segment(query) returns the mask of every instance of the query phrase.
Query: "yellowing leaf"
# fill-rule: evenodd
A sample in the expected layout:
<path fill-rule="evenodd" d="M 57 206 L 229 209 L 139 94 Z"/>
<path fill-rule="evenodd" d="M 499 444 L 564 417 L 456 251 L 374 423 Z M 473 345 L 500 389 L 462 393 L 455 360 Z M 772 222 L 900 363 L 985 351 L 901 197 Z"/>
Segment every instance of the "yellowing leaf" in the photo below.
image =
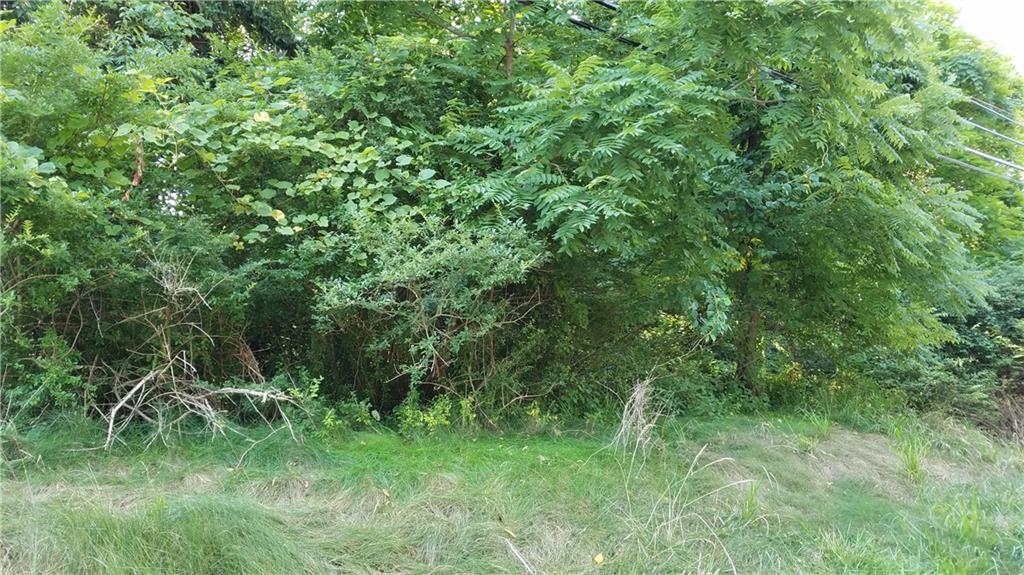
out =
<path fill-rule="evenodd" d="M 253 120 L 257 122 L 266 122 L 270 121 L 270 117 L 267 112 L 263 111 L 264 112 L 258 112 L 253 115 Z"/>
<path fill-rule="evenodd" d="M 157 85 L 155 80 L 151 76 L 145 75 L 141 75 L 139 78 L 139 91 L 146 93 L 155 93 L 157 90 Z"/>
<path fill-rule="evenodd" d="M 270 216 L 276 221 L 280 221 L 285 218 L 284 212 L 279 209 L 275 209 L 271 211 Z"/>
<path fill-rule="evenodd" d="M 593 561 L 595 564 L 600 565 L 604 562 L 605 558 L 603 554 L 604 553 L 598 553 L 598 554 L 594 556 Z"/>

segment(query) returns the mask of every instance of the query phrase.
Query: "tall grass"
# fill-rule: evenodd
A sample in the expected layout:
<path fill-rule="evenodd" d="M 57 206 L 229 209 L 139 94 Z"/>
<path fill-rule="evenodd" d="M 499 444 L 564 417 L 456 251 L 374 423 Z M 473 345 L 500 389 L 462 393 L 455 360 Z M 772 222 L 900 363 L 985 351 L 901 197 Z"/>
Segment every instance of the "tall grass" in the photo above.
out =
<path fill-rule="evenodd" d="M 311 573 L 318 571 L 311 549 L 278 517 L 254 501 L 224 496 L 183 497 L 169 502 L 153 501 L 132 509 L 130 501 L 124 501 L 125 508 L 106 508 L 77 499 L 51 505 L 31 523 L 13 527 L 15 542 L 8 561 L 8 573 L 91 573 L 102 574 L 179 573 L 203 574 L 246 573 L 256 574 Z"/>
<path fill-rule="evenodd" d="M 893 421 L 891 428 L 891 433 L 895 440 L 895 449 L 901 460 L 905 470 L 912 481 L 920 483 L 925 479 L 925 474 L 923 462 L 929 451 L 929 440 L 925 432 L 915 423 L 905 418 L 900 418 Z"/>
<path fill-rule="evenodd" d="M 387 433 L 358 433 L 334 440 L 310 437 L 298 445 L 281 433 L 260 443 L 185 436 L 143 451 L 144 436 L 108 452 L 76 451 L 95 439 L 87 427 L 40 428 L 22 434 L 20 447 L 33 455 L 5 467 L 0 520 L 0 573 L 527 573 L 527 566 L 539 573 L 1024 573 L 1024 461 L 1020 450 L 970 435 L 938 434 L 912 418 L 887 423 L 891 436 L 856 432 L 807 415 L 770 418 L 740 417 L 679 421 L 661 432 L 644 465 L 631 465 L 633 451 L 605 449 L 615 431 L 596 436 L 448 435 L 411 440 Z M 815 440 L 814 450 L 793 449 L 794 434 Z M 920 481 L 910 469 L 926 470 L 949 481 Z"/>

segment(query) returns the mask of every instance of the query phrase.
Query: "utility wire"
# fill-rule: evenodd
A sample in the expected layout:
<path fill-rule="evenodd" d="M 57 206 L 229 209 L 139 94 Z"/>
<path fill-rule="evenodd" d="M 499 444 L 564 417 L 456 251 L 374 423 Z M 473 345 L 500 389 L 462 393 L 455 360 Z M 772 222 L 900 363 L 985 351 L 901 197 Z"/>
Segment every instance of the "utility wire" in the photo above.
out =
<path fill-rule="evenodd" d="M 767 66 L 761 65 L 761 67 L 770 77 L 781 80 L 789 84 L 799 86 L 799 84 L 795 79 L 781 71 Z M 609 0 L 590 0 L 594 3 L 604 8 L 617 12 L 620 10 L 619 5 Z M 637 43 L 638 46 L 644 49 L 647 48 Z"/>
<path fill-rule="evenodd" d="M 583 20 L 569 14 L 568 19 L 571 24 L 582 29 L 608 34 L 609 30 L 590 22 Z M 647 48 L 637 41 L 622 35 L 614 37 L 614 40 L 631 47 L 639 48 L 647 50 Z M 618 10 L 618 6 L 610 2 L 597 2 L 601 5 L 609 9 Z M 517 0 L 518 3 L 525 6 L 531 6 L 538 3 L 533 0 Z M 550 8 L 545 5 L 541 5 L 542 10 L 546 12 Z"/>
<path fill-rule="evenodd" d="M 605 8 L 615 11 L 619 11 L 619 6 L 615 3 L 611 1 L 607 0 L 591 0 L 595 3 Z"/>
<path fill-rule="evenodd" d="M 975 96 L 971 96 L 972 99 L 986 106 L 1004 114 L 1011 116 L 1013 116 L 1013 113 L 991 103 L 983 100 Z"/>
<path fill-rule="evenodd" d="M 593 23 L 583 20 L 571 15 L 568 18 L 571 24 L 579 28 L 602 33 L 608 33 L 609 30 Z M 761 68 L 771 77 L 785 82 L 789 84 L 799 86 L 799 83 L 792 77 L 776 69 L 762 65 Z M 613 38 L 616 41 L 629 46 L 646 50 L 649 48 L 638 41 L 624 35 L 620 35 Z M 620 10 L 620 6 L 614 2 L 607 0 L 590 0 L 594 3 L 604 8 L 617 12 Z M 526 6 L 530 6 L 541 3 L 533 0 L 517 0 L 517 3 Z M 545 5 L 540 5 L 543 11 L 548 11 L 549 7 Z"/>
<path fill-rule="evenodd" d="M 940 154 L 936 154 L 937 157 L 941 159 L 957 165 L 963 168 L 1008 181 L 1012 183 L 1024 186 L 1024 180 L 1019 180 L 1006 175 L 983 168 L 974 165 L 963 161 Z"/>
<path fill-rule="evenodd" d="M 987 111 L 992 114 L 1019 127 L 1024 128 L 1024 123 L 1022 123 L 1013 117 L 1007 112 L 1003 111 L 972 96 L 969 101 L 976 106 Z"/>
<path fill-rule="evenodd" d="M 1024 142 L 1013 138 L 981 125 L 965 118 L 961 118 L 962 122 L 980 130 L 1017 145 L 1024 147 Z"/>
<path fill-rule="evenodd" d="M 962 146 L 962 149 L 968 152 L 988 160 L 1004 166 L 1024 173 L 1024 167 L 1011 162 L 986 153 L 967 146 Z"/>
<path fill-rule="evenodd" d="M 970 101 L 977 106 L 990 112 L 1005 120 L 1023 128 L 1024 125 L 1012 117 L 1011 113 L 996 106 L 971 96 Z M 797 81 L 790 76 L 776 69 L 764 66 L 764 68 L 769 75 L 795 85 L 799 85 Z M 583 21 L 570 16 L 570 22 L 579 27 L 600 32 L 607 32 L 607 30 L 588 22 Z M 610 10 L 618 12 L 620 8 L 618 4 L 610 0 L 590 0 L 596 4 Z M 641 43 L 620 35 L 616 40 L 632 46 L 647 49 Z M 1023 143 L 968 121 L 972 125 L 1017 144 L 1024 145 Z M 533 0 L 517 0 L 523 4 L 533 4 Z"/>

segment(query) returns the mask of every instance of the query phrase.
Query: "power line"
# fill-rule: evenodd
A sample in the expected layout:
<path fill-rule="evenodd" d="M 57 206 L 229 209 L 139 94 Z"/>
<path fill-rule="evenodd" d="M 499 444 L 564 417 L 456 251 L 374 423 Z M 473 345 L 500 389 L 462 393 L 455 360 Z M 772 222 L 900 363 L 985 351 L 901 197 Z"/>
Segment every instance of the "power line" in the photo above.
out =
<path fill-rule="evenodd" d="M 988 160 L 1004 166 L 1024 173 L 1024 167 L 1011 162 L 986 153 L 967 146 L 962 146 L 962 149 L 968 152 Z"/>
<path fill-rule="evenodd" d="M 1024 186 L 1024 180 L 1018 180 L 1009 176 L 983 168 L 974 165 L 963 161 L 940 154 L 936 154 L 937 157 L 941 159 L 952 163 L 964 168 L 990 176 L 1005 180 L 1018 185 Z"/>
<path fill-rule="evenodd" d="M 1024 146 L 1024 142 L 1020 141 L 974 122 L 965 118 L 961 118 L 961 121 L 975 128 L 1017 145 Z"/>
<path fill-rule="evenodd" d="M 1012 116 L 1013 113 L 997 106 L 989 102 L 983 100 L 975 96 L 971 96 L 971 98 L 984 105 L 995 110 L 1004 114 Z"/>
<path fill-rule="evenodd" d="M 619 11 L 619 6 L 615 3 L 608 0 L 591 0 L 595 3 L 605 8 L 615 11 Z"/>
<path fill-rule="evenodd" d="M 940 154 L 935 154 L 940 158 L 965 168 L 981 173 L 1009 181 L 1016 184 L 1024 185 L 1023 181 Z M 983 102 L 971 96 L 969 102 L 991 113 L 1018 126 L 1024 127 L 1006 112 L 994 106 Z M 965 150 L 993 162 L 1023 172 L 1024 168 L 1013 163 L 969 147 L 963 146 Z M 568 19 L 571 24 L 582 29 L 608 34 L 609 30 L 590 22 L 569 15 Z M 770 76 L 798 86 L 798 82 L 787 74 L 770 67 L 762 66 Z M 998 137 L 1019 145 L 1024 145 L 1024 143 L 975 123 L 969 120 L 963 119 L 968 124 Z M 647 50 L 646 46 L 639 42 L 623 35 L 618 35 L 614 40 L 629 46 Z M 590 0 L 602 7 L 616 12 L 620 9 L 618 5 L 608 0 Z M 531 6 L 535 4 L 535 0 L 516 0 L 520 5 Z M 550 7 L 542 5 L 542 10 L 546 12 Z"/>
<path fill-rule="evenodd" d="M 571 24 L 579 28 L 591 31 L 603 33 L 609 33 L 608 29 L 588 21 L 569 15 L 568 19 Z M 792 77 L 776 69 L 761 65 L 762 69 L 771 77 L 785 82 L 789 84 L 799 86 L 799 83 Z M 640 42 L 624 35 L 620 35 L 613 38 L 616 41 L 631 47 L 647 50 L 649 48 Z M 614 2 L 607 0 L 590 0 L 594 3 L 604 8 L 617 12 L 620 10 L 620 6 Z M 520 4 L 526 6 L 532 6 L 536 4 L 540 4 L 542 10 L 546 12 L 549 10 L 549 6 L 544 5 L 534 0 L 515 0 Z"/>
<path fill-rule="evenodd" d="M 608 34 L 609 30 L 593 23 L 583 20 L 569 14 L 568 19 L 571 24 L 582 29 Z M 623 35 L 615 36 L 613 40 L 632 47 L 646 49 L 646 47 L 639 42 Z M 601 5 L 609 9 L 618 10 L 618 6 L 610 2 L 597 2 Z M 517 0 L 517 3 L 526 6 L 531 6 L 535 4 L 534 0 Z M 542 10 L 546 12 L 550 7 L 541 4 Z"/>
<path fill-rule="evenodd" d="M 993 106 L 985 103 L 972 96 L 969 101 L 976 106 L 998 117 L 1019 127 L 1024 128 L 1024 124 L 1017 120 L 1008 113 Z"/>
<path fill-rule="evenodd" d="M 981 109 L 1016 126 L 1024 128 L 1024 124 L 1015 119 L 1010 112 L 970 95 L 969 102 Z M 1024 167 L 1003 159 L 967 146 L 962 146 L 965 151 L 992 162 L 1024 173 Z M 1019 184 L 1024 184 L 1020 180 L 1004 175 L 957 160 L 940 155 L 942 158 L 973 170 Z M 1017 145 L 1024 146 L 1024 142 L 1018 140 L 994 130 L 981 125 L 965 118 L 960 118 L 963 122 L 975 128 Z"/>

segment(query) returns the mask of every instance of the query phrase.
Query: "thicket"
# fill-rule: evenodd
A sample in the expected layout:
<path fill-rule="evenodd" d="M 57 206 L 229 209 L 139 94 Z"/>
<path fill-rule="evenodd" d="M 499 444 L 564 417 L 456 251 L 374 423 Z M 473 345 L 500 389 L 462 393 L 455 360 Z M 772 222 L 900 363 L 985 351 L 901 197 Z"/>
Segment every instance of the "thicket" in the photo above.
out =
<path fill-rule="evenodd" d="M 416 3 L 145 1 L 101 0 L 89 2 L 4 2 L 0 30 L 0 103 L 2 115 L 2 368 L 3 412 L 8 422 L 69 409 L 110 418 L 111 430 L 134 419 L 170 427 L 191 413 L 207 419 L 287 417 L 300 402 L 326 427 L 393 419 L 412 430 L 460 421 L 495 425 L 517 413 L 583 415 L 616 413 L 633 385 L 656 371 L 659 395 L 673 411 L 719 413 L 751 408 L 852 406 L 866 411 L 893 405 L 950 409 L 1012 433 L 1024 432 L 1024 190 L 1018 173 L 969 150 L 1024 164 L 1024 84 L 1006 60 L 955 27 L 951 10 L 928 2 L 631 2 L 620 6 L 580 1 Z"/>

